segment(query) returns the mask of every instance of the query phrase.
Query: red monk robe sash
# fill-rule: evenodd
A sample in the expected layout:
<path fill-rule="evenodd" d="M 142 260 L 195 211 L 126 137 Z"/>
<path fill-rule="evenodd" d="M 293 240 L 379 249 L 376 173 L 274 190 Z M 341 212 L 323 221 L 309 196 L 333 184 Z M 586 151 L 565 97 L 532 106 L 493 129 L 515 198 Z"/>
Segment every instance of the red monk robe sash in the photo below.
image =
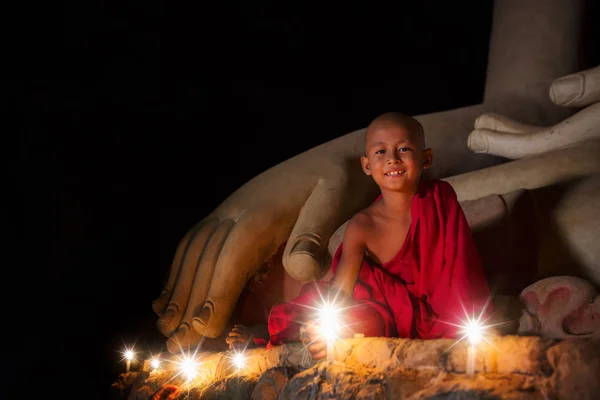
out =
<path fill-rule="evenodd" d="M 455 337 L 461 332 L 459 326 L 469 317 L 478 316 L 484 310 L 484 319 L 493 312 L 491 303 L 485 307 L 490 295 L 482 265 L 473 240 L 471 231 L 452 187 L 446 182 L 438 180 L 422 181 L 411 203 L 411 225 L 401 249 L 393 259 L 380 266 L 365 258 L 360 270 L 358 280 L 353 292 L 353 300 L 378 314 L 383 321 L 383 327 L 364 332 L 365 336 L 379 336 L 430 339 Z M 327 289 L 328 282 L 315 282 L 304 285 L 300 295 L 291 302 L 275 306 L 270 313 L 268 325 L 271 338 L 268 346 L 298 340 L 299 325 L 311 317 L 312 309 L 321 299 L 319 293 Z M 354 314 L 351 308 L 348 317 L 353 320 L 365 317 L 365 307 L 359 307 Z M 342 254 L 343 243 L 337 250 L 332 264 L 334 274 Z"/>

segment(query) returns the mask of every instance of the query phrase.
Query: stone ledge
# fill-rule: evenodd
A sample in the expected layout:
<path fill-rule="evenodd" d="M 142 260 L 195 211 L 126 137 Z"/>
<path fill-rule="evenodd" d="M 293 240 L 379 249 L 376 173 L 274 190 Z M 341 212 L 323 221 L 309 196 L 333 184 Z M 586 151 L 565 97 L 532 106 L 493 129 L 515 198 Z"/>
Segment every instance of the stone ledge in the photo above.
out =
<path fill-rule="evenodd" d="M 181 399 L 210 398 L 218 395 L 236 398 L 276 398 L 280 394 L 287 398 L 303 398 L 335 394 L 335 398 L 384 398 L 401 394 L 400 398 L 451 398 L 461 392 L 475 396 L 483 393 L 501 398 L 535 398 L 580 399 L 595 398 L 600 391 L 600 339 L 576 339 L 554 340 L 536 337 L 502 336 L 480 344 L 477 349 L 474 366 L 475 376 L 466 376 L 468 344 L 450 339 L 419 340 L 380 338 L 338 340 L 335 347 L 335 362 L 313 363 L 308 354 L 298 342 L 269 349 L 253 349 L 246 351 L 246 366 L 240 371 L 236 370 L 230 352 L 214 353 L 199 353 L 196 358 L 201 361 L 198 377 L 189 384 L 179 374 L 178 357 L 162 353 L 164 369 L 153 371 L 146 361 L 142 370 L 128 380 L 123 377 L 112 386 L 121 389 L 115 398 L 124 398 L 122 392 L 135 392 L 135 399 L 146 399 L 166 381 L 189 389 Z M 130 390 L 122 390 L 123 385 L 131 386 Z"/>

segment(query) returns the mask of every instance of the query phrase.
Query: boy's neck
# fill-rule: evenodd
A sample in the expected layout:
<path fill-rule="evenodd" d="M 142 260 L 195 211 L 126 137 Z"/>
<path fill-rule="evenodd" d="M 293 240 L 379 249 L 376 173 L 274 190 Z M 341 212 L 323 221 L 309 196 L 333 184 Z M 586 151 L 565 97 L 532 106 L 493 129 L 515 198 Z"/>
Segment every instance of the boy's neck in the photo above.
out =
<path fill-rule="evenodd" d="M 410 215 L 410 211 L 413 197 L 414 197 L 415 193 L 410 194 L 410 193 L 390 191 L 382 191 L 382 196 L 381 201 L 384 208 L 390 215 L 398 216 L 407 214 Z"/>

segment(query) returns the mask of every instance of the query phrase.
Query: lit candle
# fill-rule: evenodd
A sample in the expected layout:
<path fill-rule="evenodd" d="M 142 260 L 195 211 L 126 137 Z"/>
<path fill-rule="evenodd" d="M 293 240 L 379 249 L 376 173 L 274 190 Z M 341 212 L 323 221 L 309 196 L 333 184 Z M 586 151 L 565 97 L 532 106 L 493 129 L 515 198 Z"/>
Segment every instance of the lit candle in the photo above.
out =
<path fill-rule="evenodd" d="M 192 381 L 196 376 L 197 374 L 196 367 L 197 365 L 194 359 L 190 357 L 185 357 L 183 361 L 181 363 L 181 371 L 186 374 L 188 383 Z"/>
<path fill-rule="evenodd" d="M 160 363 L 159 359 L 155 358 L 154 357 L 151 361 L 151 365 L 154 370 L 156 370 L 160 367 Z"/>
<path fill-rule="evenodd" d="M 236 367 L 238 371 L 244 368 L 246 360 L 245 361 L 245 357 L 243 353 L 236 353 L 233 357 L 233 362 Z"/>
<path fill-rule="evenodd" d="M 338 310 L 330 304 L 325 304 L 320 310 L 320 328 L 322 337 L 327 341 L 327 360 L 330 362 L 334 361 L 334 344 L 337 337 L 339 327 L 338 314 Z"/>
<path fill-rule="evenodd" d="M 476 351 L 476 345 L 480 342 L 482 338 L 483 328 L 477 321 L 470 319 L 466 327 L 466 334 L 468 339 L 469 345 L 467 351 L 467 376 L 471 378 L 474 374 L 475 369 Z"/>
<path fill-rule="evenodd" d="M 132 349 L 126 349 L 126 350 L 124 353 L 124 354 L 126 361 L 126 372 L 129 372 L 130 370 L 131 362 L 134 358 L 135 354 Z"/>

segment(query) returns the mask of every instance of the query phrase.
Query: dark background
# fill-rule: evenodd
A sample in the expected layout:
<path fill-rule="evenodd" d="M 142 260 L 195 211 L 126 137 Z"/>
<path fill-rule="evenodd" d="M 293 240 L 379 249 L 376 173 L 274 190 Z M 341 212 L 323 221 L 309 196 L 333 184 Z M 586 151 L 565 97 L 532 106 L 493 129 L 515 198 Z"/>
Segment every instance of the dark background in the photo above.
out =
<path fill-rule="evenodd" d="M 85 1 L 39 5 L 20 4 L 20 9 L 4 17 L 18 22 L 10 33 L 3 63 L 11 68 L 4 82 L 11 96 L 4 109 L 17 122 L 4 138 L 18 137 L 18 143 L 4 142 L 6 166 L 18 190 L 5 197 L 19 202 L 7 216 L 20 224 L 24 247 L 7 251 L 18 259 L 5 265 L 5 304 L 3 373 L 11 391 L 45 393 L 72 398 L 106 398 L 110 384 L 126 369 L 120 353 L 124 344 L 136 344 L 136 349 L 158 351 L 166 339 L 157 332 L 151 302 L 159 295 L 178 241 L 196 223 L 245 182 L 274 165 L 319 144 L 365 126 L 378 114 L 394 110 L 418 115 L 479 103 L 482 98 L 493 2 L 399 1 L 367 2 L 363 5 L 269 1 L 221 4 L 141 1 L 113 2 Z"/>

